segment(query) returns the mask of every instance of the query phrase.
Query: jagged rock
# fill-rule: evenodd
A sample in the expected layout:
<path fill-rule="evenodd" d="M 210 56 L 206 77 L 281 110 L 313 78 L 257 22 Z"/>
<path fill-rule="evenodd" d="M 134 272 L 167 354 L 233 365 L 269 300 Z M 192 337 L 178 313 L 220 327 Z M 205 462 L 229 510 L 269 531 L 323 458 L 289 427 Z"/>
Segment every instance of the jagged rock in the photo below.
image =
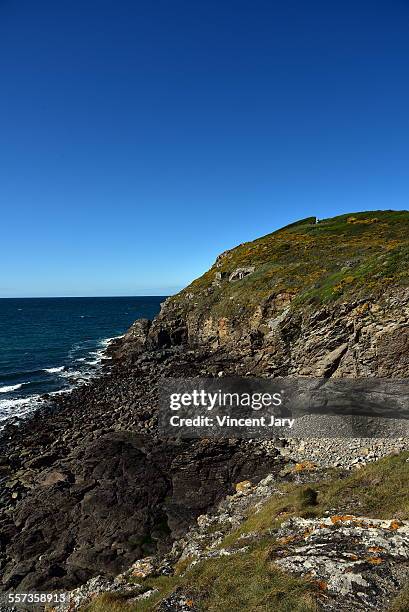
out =
<path fill-rule="evenodd" d="M 81 609 L 85 604 L 90 603 L 98 596 L 104 593 L 129 592 L 129 593 L 136 592 L 137 594 L 138 585 L 134 584 L 129 584 L 117 579 L 109 579 L 103 576 L 95 576 L 84 584 L 78 588 L 69 592 L 69 596 L 66 602 L 53 606 L 52 612 L 74 612 Z"/>
<path fill-rule="evenodd" d="M 316 366 L 316 376 L 321 377 L 329 377 L 335 372 L 338 367 L 342 357 L 346 352 L 348 348 L 348 343 L 344 343 L 324 356 L 319 362 Z"/>
<path fill-rule="evenodd" d="M 46 453 L 29 460 L 25 463 L 26 467 L 31 468 L 43 468 L 48 466 L 52 464 L 57 457 L 56 453 Z"/>
<path fill-rule="evenodd" d="M 235 269 L 229 276 L 228 281 L 232 282 L 243 279 L 245 277 L 254 272 L 255 268 L 254 266 L 249 266 L 251 267 L 239 268 Z"/>
<path fill-rule="evenodd" d="M 196 517 L 218 502 L 238 478 L 250 476 L 257 480 L 276 464 L 278 470 L 280 462 L 259 452 L 252 454 L 249 446 L 244 444 L 226 444 L 222 441 L 206 442 L 168 442 L 127 432 L 111 432 L 94 438 L 87 438 L 65 459 L 38 476 L 39 485 L 33 488 L 20 503 L 13 516 L 18 533 L 10 531 L 13 536 L 5 542 L 6 561 L 3 576 L 4 588 L 47 589 L 73 587 L 97 574 L 114 576 L 123 571 L 134 561 L 150 552 L 162 551 L 170 547 L 172 539 L 183 534 Z"/>
<path fill-rule="evenodd" d="M 142 353 L 146 347 L 149 332 L 151 325 L 151 321 L 147 319 L 142 318 L 135 321 L 126 333 L 122 338 L 112 343 L 107 352 L 110 355 L 118 359 L 119 359 Z"/>
<path fill-rule="evenodd" d="M 150 575 L 155 571 L 155 566 L 153 562 L 154 557 L 146 557 L 135 562 L 128 571 L 128 575 L 134 578 L 145 578 Z"/>
<path fill-rule="evenodd" d="M 70 478 L 68 474 L 61 471 L 53 470 L 45 475 L 43 479 L 40 479 L 39 484 L 44 487 L 48 487 L 58 483 L 68 482 Z"/>
<path fill-rule="evenodd" d="M 161 602 L 158 607 L 158 612 L 196 612 L 197 609 L 194 603 L 194 598 L 188 594 L 184 593 L 181 589 L 178 589 L 168 597 Z"/>

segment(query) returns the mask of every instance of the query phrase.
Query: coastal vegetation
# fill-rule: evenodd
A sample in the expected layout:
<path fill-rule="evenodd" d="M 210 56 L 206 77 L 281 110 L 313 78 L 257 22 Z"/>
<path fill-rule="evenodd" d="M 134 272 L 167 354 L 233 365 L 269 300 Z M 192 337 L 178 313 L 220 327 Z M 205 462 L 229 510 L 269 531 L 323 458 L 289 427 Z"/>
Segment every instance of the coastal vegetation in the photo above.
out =
<path fill-rule="evenodd" d="M 357 515 L 377 519 L 393 518 L 391 529 L 409 519 L 409 472 L 408 467 L 409 452 L 385 458 L 354 471 L 348 477 L 334 469 L 329 469 L 324 478 L 306 485 L 302 483 L 284 484 L 278 486 L 279 493 L 274 495 L 260 507 L 250 507 L 247 511 L 247 516 L 238 529 L 234 529 L 224 537 L 218 548 L 232 553 L 215 558 L 207 558 L 192 564 L 192 557 L 175 564 L 173 576 L 150 576 L 145 579 L 133 579 L 138 585 L 133 592 L 114 594 L 103 594 L 85 607 L 83 612 L 133 612 L 158 610 L 161 601 L 182 592 L 189 595 L 187 601 L 194 610 L 207 610 L 211 611 L 228 610 L 263 612 L 274 609 L 280 612 L 313 612 L 318 610 L 324 587 L 319 580 L 285 573 L 274 563 L 275 553 L 283 544 L 283 539 L 278 538 L 277 531 L 281 525 L 291 517 L 325 517 L 331 515 L 333 522 L 342 523 Z M 390 612 L 407 612 L 408 592 L 405 588 L 391 604 Z M 136 594 L 154 590 L 154 594 L 145 600 L 131 601 Z"/>
<path fill-rule="evenodd" d="M 294 306 L 314 305 L 352 298 L 381 295 L 387 287 L 409 285 L 409 211 L 373 211 L 347 214 L 328 219 L 319 220 L 313 217 L 299 221 L 251 242 L 244 243 L 218 257 L 214 265 L 205 273 L 171 300 L 185 308 L 194 302 L 196 310 L 202 309 L 215 316 L 243 315 L 243 311 L 250 311 L 267 299 L 282 294 L 294 300 Z M 243 274 L 241 278 L 230 280 L 235 270 L 252 270 L 252 272 Z"/>

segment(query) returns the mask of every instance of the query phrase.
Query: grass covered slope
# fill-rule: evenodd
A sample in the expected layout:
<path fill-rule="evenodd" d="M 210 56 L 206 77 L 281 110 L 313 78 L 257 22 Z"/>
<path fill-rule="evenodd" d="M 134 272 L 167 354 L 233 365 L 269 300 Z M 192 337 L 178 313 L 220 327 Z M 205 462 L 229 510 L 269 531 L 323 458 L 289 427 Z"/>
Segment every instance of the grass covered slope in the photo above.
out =
<path fill-rule="evenodd" d="M 182 610 L 177 607 L 168 607 L 160 608 L 161 599 L 170 597 L 173 591 L 176 595 L 179 589 L 189 593 L 188 597 L 179 598 L 185 603 L 185 609 L 201 610 L 212 612 L 265 612 L 274 610 L 278 612 L 318 612 L 316 601 L 318 589 L 311 581 L 286 574 L 273 567 L 270 559 L 268 546 L 261 544 L 244 554 L 238 553 L 234 558 L 228 557 L 208 560 L 197 565 L 182 577 L 163 577 L 146 581 L 146 587 L 158 589 L 158 593 L 146 600 L 132 604 L 128 602 L 128 597 L 119 595 L 105 594 L 83 609 L 83 612 L 152 612 L 160 610 Z"/>
<path fill-rule="evenodd" d="M 193 558 L 186 558 L 175 564 L 173 575 L 134 579 L 139 585 L 134 593 L 102 595 L 85 608 L 86 612 L 161 610 L 173 609 L 161 606 L 161 602 L 184 596 L 187 609 L 215 611 L 227 610 L 244 611 L 311 612 L 322 609 L 320 602 L 329 602 L 325 584 L 313 576 L 298 576 L 290 572 L 283 572 L 275 561 L 284 557 L 276 552 L 283 549 L 285 558 L 294 542 L 293 536 L 283 539 L 278 531 L 281 525 L 293 517 L 318 518 L 320 522 L 329 516 L 334 523 L 341 525 L 353 515 L 375 519 L 391 519 L 391 525 L 409 519 L 409 453 L 405 452 L 370 464 L 346 477 L 331 470 L 323 479 L 311 483 L 278 485 L 278 492 L 262 505 L 250 506 L 245 519 L 239 527 L 226 534 L 216 548 L 232 553 L 229 555 L 203 559 L 192 564 Z M 377 608 L 397 612 L 407 611 L 408 592 L 405 588 L 393 603 Z M 377 571 L 388 563 L 382 557 L 383 553 L 380 546 L 374 557 L 368 559 L 367 572 Z M 147 592 L 153 589 L 158 590 L 146 600 L 131 602 L 136 593 Z M 355 537 L 358 552 L 360 549 L 358 530 Z M 338 535 L 334 532 L 334 555 Z M 350 610 L 348 606 L 329 609 Z M 364 558 L 366 554 L 363 549 L 358 554 Z M 338 606 L 338 599 L 334 598 L 334 605 Z"/>
<path fill-rule="evenodd" d="M 171 300 L 186 308 L 194 304 L 195 309 L 210 312 L 216 317 L 237 314 L 252 310 L 267 298 L 281 294 L 288 294 L 295 299 L 293 305 L 323 303 L 355 296 L 379 295 L 390 286 L 409 286 L 409 211 L 374 211 L 348 214 L 318 221 L 313 217 L 292 224 L 251 242 L 244 243 L 218 257 L 213 267 Z M 243 277 L 231 280 L 231 275 L 238 269 L 253 268 L 254 270 Z"/>
<path fill-rule="evenodd" d="M 409 520 L 409 452 L 382 459 L 354 472 L 346 478 L 336 478 L 336 470 L 330 470 L 326 479 L 311 486 L 319 492 L 316 500 L 308 496 L 311 487 L 290 484 L 281 486 L 284 496 L 274 496 L 257 513 L 250 513 L 239 529 L 227 536 L 223 545 L 236 543 L 243 534 L 254 532 L 263 534 L 276 527 L 284 520 L 292 516 L 322 517 L 331 512 L 335 511 L 344 515 L 360 515 L 378 519 L 394 518 L 400 520 Z"/>

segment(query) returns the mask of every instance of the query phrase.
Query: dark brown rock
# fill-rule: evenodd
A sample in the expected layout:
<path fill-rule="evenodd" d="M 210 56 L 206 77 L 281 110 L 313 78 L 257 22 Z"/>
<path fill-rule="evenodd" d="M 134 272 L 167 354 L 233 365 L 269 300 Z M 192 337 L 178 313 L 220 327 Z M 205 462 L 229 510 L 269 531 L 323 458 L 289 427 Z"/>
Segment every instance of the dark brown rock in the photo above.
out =
<path fill-rule="evenodd" d="M 256 480 L 280 463 L 273 458 L 267 459 L 258 453 L 253 454 L 241 444 L 228 444 L 221 442 L 166 442 L 128 432 L 111 432 L 96 439 L 85 439 L 70 456 L 39 475 L 39 483 L 16 508 L 13 525 L 8 525 L 5 530 L 7 560 L 4 573 L 4 587 L 29 590 L 73 587 L 98 574 L 115 575 L 126 568 L 136 559 L 157 550 L 165 550 L 175 536 L 183 533 L 196 517 L 221 499 L 231 488 L 233 482 L 250 476 Z"/>

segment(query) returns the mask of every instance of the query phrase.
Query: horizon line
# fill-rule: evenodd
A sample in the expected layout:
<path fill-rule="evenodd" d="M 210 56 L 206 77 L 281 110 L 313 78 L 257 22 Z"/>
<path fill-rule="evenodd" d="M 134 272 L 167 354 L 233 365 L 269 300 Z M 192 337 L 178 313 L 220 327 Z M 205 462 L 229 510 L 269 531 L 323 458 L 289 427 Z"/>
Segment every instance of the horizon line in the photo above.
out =
<path fill-rule="evenodd" d="M 87 295 L 79 296 L 62 295 L 60 296 L 0 296 L 0 299 L 85 299 L 108 298 L 125 298 L 148 297 L 168 297 L 175 294 L 172 293 L 164 294 L 146 294 L 132 295 L 128 294 L 120 295 L 99 295 L 85 296 Z"/>

